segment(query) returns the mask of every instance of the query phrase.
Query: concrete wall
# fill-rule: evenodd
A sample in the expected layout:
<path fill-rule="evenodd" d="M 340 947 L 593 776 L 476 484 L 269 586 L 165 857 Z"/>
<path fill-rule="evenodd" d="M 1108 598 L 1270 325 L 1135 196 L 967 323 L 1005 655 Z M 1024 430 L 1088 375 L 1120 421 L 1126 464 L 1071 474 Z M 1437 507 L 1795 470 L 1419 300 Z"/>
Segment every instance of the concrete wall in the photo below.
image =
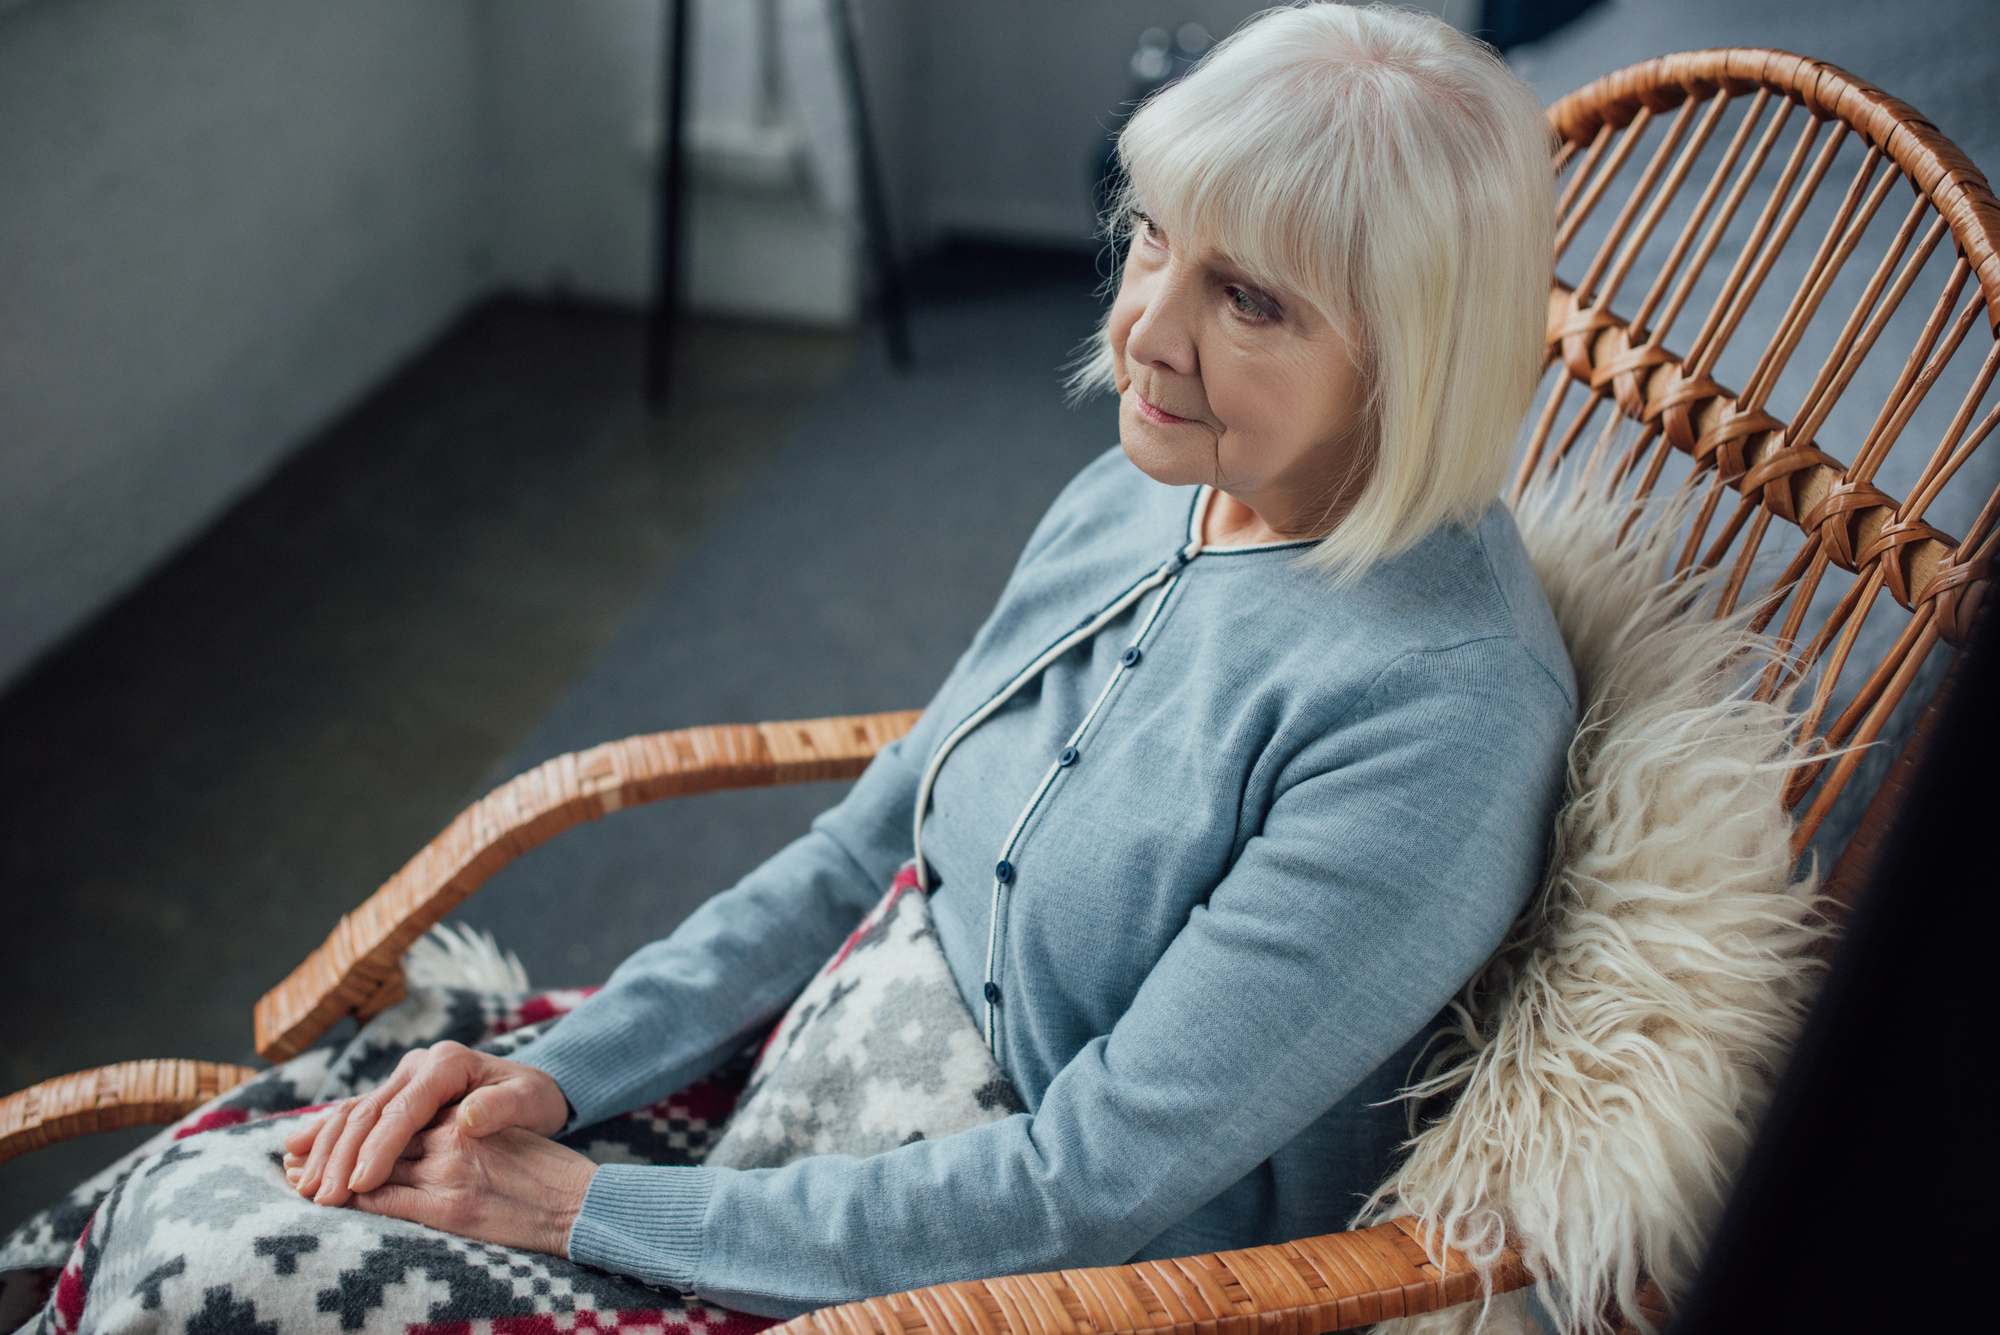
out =
<path fill-rule="evenodd" d="M 435 334 L 483 284 L 470 243 L 483 196 L 475 97 L 477 44 L 472 0 L 344 0 L 338 4 L 264 0 L 32 0 L 0 12 L 0 683 L 104 605 L 266 473 L 289 450 Z"/>

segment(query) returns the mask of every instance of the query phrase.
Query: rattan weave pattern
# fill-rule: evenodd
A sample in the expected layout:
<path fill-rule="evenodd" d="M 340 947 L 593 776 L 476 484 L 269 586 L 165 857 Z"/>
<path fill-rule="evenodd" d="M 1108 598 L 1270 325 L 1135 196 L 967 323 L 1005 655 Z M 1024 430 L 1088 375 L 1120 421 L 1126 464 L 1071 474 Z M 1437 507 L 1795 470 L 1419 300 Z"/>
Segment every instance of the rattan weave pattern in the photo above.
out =
<path fill-rule="evenodd" d="M 1836 66 L 1784 51 L 1750 48 L 1728 48 L 1668 55 L 1606 75 L 1565 98 L 1549 111 L 1550 120 L 1565 144 L 1590 147 L 1605 127 L 1626 128 L 1641 111 L 1657 114 L 1674 110 L 1690 100 L 1703 103 L 1720 91 L 1736 97 L 1761 91 L 1792 100 L 1818 121 L 1840 120 L 1893 159 L 1946 220 L 1988 295 L 1989 321 L 2000 330 L 2000 205 L 1980 170 L 1916 108 Z"/>
<path fill-rule="evenodd" d="M 139 1126 L 159 1125 L 176 1121 L 212 1099 L 258 1074 L 249 1067 L 189 1060 L 144 1060 L 126 1062 L 56 1077 L 0 1099 L 0 1163 L 47 1144 L 97 1132 Z"/>
<path fill-rule="evenodd" d="M 1191 1335 L 1311 1335 L 1434 1310 L 1474 1299 L 1480 1295 L 1479 1276 L 1465 1259 L 1446 1248 L 1439 1264 L 1428 1256 L 1410 1221 L 1402 1220 L 1362 1230 L 1270 1246 L 1128 1265 L 951 1283 L 819 1310 L 777 1328 L 786 1335 L 1109 1335 L 1113 1332 L 1187 1332 Z M 1496 1291 L 1520 1287 L 1528 1278 L 1513 1253 L 1506 1253 L 1494 1271 Z"/>
<path fill-rule="evenodd" d="M 1560 185 L 1557 261 L 1581 272 L 1552 286 L 1548 324 L 1549 371 L 1515 488 L 1577 456 L 1590 437 L 1589 462 L 1612 471 L 1636 499 L 1652 495 L 1672 455 L 1689 461 L 1679 487 L 1696 502 L 1680 565 L 1729 566 L 1719 612 L 1750 605 L 1779 648 L 1760 685 L 1763 695 L 1804 680 L 1802 735 L 1836 748 L 1874 741 L 1937 642 L 1961 642 L 2000 543 L 2000 492 L 1986 498 L 1961 539 L 1926 521 L 1942 495 L 1972 515 L 1951 484 L 2000 421 L 2000 404 L 1981 412 L 2000 366 L 2000 207 L 1980 172 L 1915 109 L 1835 67 L 1775 50 L 1718 50 L 1663 57 L 1605 76 L 1552 107 Z M 1803 806 L 1794 843 L 1802 851 L 1854 772 L 1862 752 L 1802 770 L 1788 797 Z M 1894 465 L 1912 480 L 1902 500 L 1880 485 L 1890 454 L 1915 423 L 1938 429 L 1925 462 Z M 1863 623 L 1892 602 L 1907 614 L 1879 658 L 1864 647 Z M 1788 253 L 1794 263 L 1814 246 L 1795 286 L 1766 284 Z M 1963 383 L 1949 416 L 1924 409 L 1933 389 Z M 1883 379 L 1899 367 L 1879 401 L 1842 405 L 1842 397 Z M 1830 189 L 1845 150 L 1854 161 L 1836 206 Z M 1667 339 L 1683 320 L 1702 320 L 1678 351 Z M 1838 447 L 1823 432 L 1873 418 Z M 1899 181 L 1910 187 L 1907 210 L 1883 209 Z M 1787 560 L 1773 524 L 1800 535 Z M 1567 254 L 1591 230 L 1595 247 Z M 1911 292 L 1933 294 L 1902 310 Z"/>

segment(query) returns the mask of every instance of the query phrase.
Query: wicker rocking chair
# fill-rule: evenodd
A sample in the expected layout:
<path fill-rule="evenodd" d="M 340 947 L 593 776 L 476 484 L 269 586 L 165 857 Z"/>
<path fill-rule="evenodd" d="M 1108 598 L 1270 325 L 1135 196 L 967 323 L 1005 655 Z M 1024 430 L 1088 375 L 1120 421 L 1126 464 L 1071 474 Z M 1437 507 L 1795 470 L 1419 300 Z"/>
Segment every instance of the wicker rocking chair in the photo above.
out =
<path fill-rule="evenodd" d="M 1911 107 L 1835 67 L 1781 52 L 1730 48 L 1658 58 L 1600 79 L 1551 108 L 1560 189 L 1557 276 L 1549 299 L 1548 366 L 1516 488 L 1573 457 L 1612 471 L 1635 498 L 1678 487 L 1696 497 L 1681 566 L 1729 564 L 1721 610 L 1750 605 L 1778 648 L 1759 684 L 1765 694 L 1802 681 L 1802 735 L 1839 747 L 1874 741 L 1890 725 L 1939 641 L 1962 644 L 2000 543 L 2000 501 L 1952 483 L 2000 421 L 2000 404 L 1981 412 L 2000 366 L 2000 207 L 1978 170 Z M 569 828 L 630 806 L 714 790 L 854 777 L 917 717 L 911 713 L 704 728 L 628 738 L 551 760 L 478 801 L 356 910 L 254 1010 L 257 1051 L 275 1062 L 297 1054 L 347 1014 L 366 1020 L 402 998 L 401 954 L 508 861 Z M 1177 1260 L 947 1284 L 818 1311 L 789 1323 L 795 1335 L 1096 1335 L 1267 1330 L 1306 1335 L 1469 1302 L 1482 1292 L 1472 1265 L 1402 1221 L 1325 1237 Z M 210 1062 L 132 1062 L 58 1078 L 0 1100 L 0 1160 L 87 1131 L 170 1122 L 254 1073 Z M 1851 749 L 1798 773 L 1787 796 L 1799 813 L 1793 852 L 1803 852 L 1830 815 L 1846 826 L 1863 784 L 1841 803 L 1866 753 Z M 1927 716 L 1838 853 L 1828 889 L 1844 903 L 1863 881 L 1924 734 Z M 1498 1292 L 1528 1283 L 1528 1270 L 1510 1255 L 1490 1277 Z"/>

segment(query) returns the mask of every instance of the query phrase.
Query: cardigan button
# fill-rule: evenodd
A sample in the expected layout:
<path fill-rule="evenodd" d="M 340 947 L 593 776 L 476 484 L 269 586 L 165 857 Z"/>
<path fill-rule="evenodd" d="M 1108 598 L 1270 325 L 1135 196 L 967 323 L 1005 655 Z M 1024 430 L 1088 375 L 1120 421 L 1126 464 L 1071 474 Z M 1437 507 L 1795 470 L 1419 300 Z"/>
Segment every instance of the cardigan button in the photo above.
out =
<path fill-rule="evenodd" d="M 996 1006 L 1001 1003 L 1002 995 L 999 987 L 994 981 L 987 981 L 983 988 L 983 995 L 988 1004 Z"/>
<path fill-rule="evenodd" d="M 996 864 L 995 876 L 998 881 L 1004 884 L 1011 881 L 1014 869 L 1010 862 L 1003 859 Z"/>
<path fill-rule="evenodd" d="M 1073 765 L 1079 757 L 1079 751 L 1073 746 L 1069 746 L 1062 751 L 1058 758 L 1058 766 L 1067 767 Z"/>
<path fill-rule="evenodd" d="M 1136 645 L 1127 648 L 1122 655 L 1120 661 L 1123 666 L 1129 668 L 1136 665 L 1140 660 L 1142 653 L 1140 648 Z"/>

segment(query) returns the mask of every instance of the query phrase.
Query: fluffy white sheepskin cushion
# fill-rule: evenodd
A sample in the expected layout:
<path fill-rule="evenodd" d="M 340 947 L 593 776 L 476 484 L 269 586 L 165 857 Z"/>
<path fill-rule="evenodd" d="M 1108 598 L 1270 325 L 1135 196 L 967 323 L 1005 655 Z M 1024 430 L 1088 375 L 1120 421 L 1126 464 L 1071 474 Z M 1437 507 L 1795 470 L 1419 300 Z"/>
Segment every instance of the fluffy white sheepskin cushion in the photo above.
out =
<path fill-rule="evenodd" d="M 1585 712 L 1569 756 L 1567 800 L 1558 817 L 1547 880 L 1501 949 L 1463 993 L 1455 1032 L 1412 1097 L 1454 1099 L 1449 1112 L 1414 1136 L 1406 1161 L 1370 1202 L 1369 1218 L 1417 1215 L 1486 1267 L 1510 1237 L 1539 1282 L 1539 1303 L 1519 1294 L 1379 1326 L 1398 1333 L 1531 1329 L 1531 1311 L 1568 1333 L 1601 1328 L 1612 1302 L 1641 1329 L 1634 1287 L 1650 1275 L 1671 1299 L 1687 1285 L 1796 1031 L 1816 967 L 1808 948 L 1822 929 L 1812 911 L 1815 878 L 1796 879 L 1781 788 L 1800 757 L 1788 701 L 1753 702 L 1745 683 L 1768 659 L 1740 617 L 1715 621 L 1703 596 L 1714 576 L 1661 580 L 1677 545 L 1672 512 L 1618 543 L 1633 509 L 1587 479 L 1543 486 L 1516 515 L 1571 655 Z"/>
<path fill-rule="evenodd" d="M 406 983 L 409 987 L 458 988 L 507 993 L 525 993 L 531 990 L 526 970 L 514 951 L 503 951 L 490 932 L 478 931 L 465 925 L 439 924 L 417 940 L 401 959 Z"/>

